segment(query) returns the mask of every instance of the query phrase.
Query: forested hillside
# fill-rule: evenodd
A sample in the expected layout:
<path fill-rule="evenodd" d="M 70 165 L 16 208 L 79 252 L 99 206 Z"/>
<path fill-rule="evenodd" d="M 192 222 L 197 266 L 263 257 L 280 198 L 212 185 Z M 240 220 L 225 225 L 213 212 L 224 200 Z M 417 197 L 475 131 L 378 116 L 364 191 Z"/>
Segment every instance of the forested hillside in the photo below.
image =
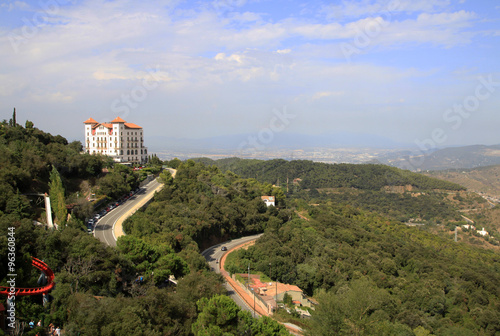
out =
<path fill-rule="evenodd" d="M 56 286 L 44 306 L 40 296 L 16 298 L 16 317 L 20 323 L 41 319 L 45 327 L 50 323 L 61 326 L 67 335 L 286 335 L 284 327 L 269 318 L 253 319 L 226 297 L 221 277 L 210 271 L 200 251 L 207 246 L 249 234 L 266 232 L 254 247 L 242 252 L 230 267 L 231 271 L 241 271 L 249 261 L 259 270 L 275 279 L 300 286 L 320 303 L 306 327 L 309 335 L 495 335 L 500 332 L 499 254 L 431 234 L 427 230 L 403 225 L 400 221 L 417 217 L 435 223 L 453 220 L 455 208 L 441 197 L 443 193 L 453 195 L 459 186 L 379 165 L 317 165 L 307 161 L 249 161 L 245 177 L 215 166 L 192 161 L 171 161 L 178 169 L 175 179 L 166 171 L 159 175 L 164 186 L 147 208 L 137 212 L 123 224 L 127 234 L 119 239 L 117 248 L 107 247 L 87 233 L 83 225 L 84 211 L 73 211 L 69 221 L 65 207 L 78 193 L 78 185 L 90 184 L 99 198 L 114 197 L 136 186 L 141 176 L 127 167 L 112 164 L 105 158 L 80 154 L 81 145 L 37 130 L 29 121 L 24 128 L 12 121 L 0 124 L 0 185 L 3 191 L 0 206 L 0 255 L 7 256 L 7 230 L 14 227 L 16 242 L 16 286 L 36 288 L 39 272 L 30 266 L 30 255 L 42 259 L 54 270 Z M 32 222 L 43 219 L 40 209 L 21 194 L 31 192 L 56 194 L 54 214 L 60 230 L 51 230 Z M 279 182 L 300 178 L 293 187 L 273 187 L 275 171 L 280 171 Z M 266 207 L 260 198 L 264 195 L 276 195 L 277 207 Z M 6 258 L 1 258 L 1 285 L 6 285 Z M 179 280 L 176 287 L 168 286 L 168 278 L 173 275 Z"/>
<path fill-rule="evenodd" d="M 127 220 L 124 225 L 125 232 L 137 237 L 161 235 L 163 240 L 177 242 L 187 238 L 192 239 L 202 248 L 206 247 L 225 240 L 261 232 L 271 223 L 281 223 L 290 218 L 291 212 L 285 209 L 279 211 L 275 208 L 268 209 L 259 197 L 263 195 L 271 195 L 276 196 L 278 204 L 285 205 L 284 195 L 281 189 L 273 187 L 269 184 L 262 184 L 252 179 L 242 179 L 232 173 L 221 173 L 217 167 L 208 167 L 190 160 L 180 166 L 174 180 L 167 172 L 160 176 L 165 185 L 156 197 L 154 202 L 145 211 L 141 212 Z"/>
<path fill-rule="evenodd" d="M 319 299 L 319 305 L 312 318 L 309 331 L 310 335 L 434 335 L 496 335 L 500 330 L 500 254 L 456 243 L 421 230 L 396 223 L 385 218 L 348 207 L 325 203 L 319 206 L 306 208 L 308 220 L 296 219 L 278 227 L 269 227 L 264 235 L 251 248 L 237 251 L 237 259 L 226 268 L 233 273 L 244 272 L 249 263 L 257 270 L 283 282 L 295 284 Z M 273 266 L 270 274 L 269 262 Z"/>
<path fill-rule="evenodd" d="M 29 200 L 21 194 L 30 193 L 39 193 L 48 192 L 48 185 L 52 168 L 56 168 L 63 178 L 88 178 L 97 177 L 101 172 L 104 163 L 101 157 L 80 154 L 81 148 L 81 143 L 75 142 L 68 144 L 67 140 L 60 136 L 54 136 L 35 128 L 31 122 L 27 121 L 25 127 L 13 123 L 12 119 L 10 123 L 3 121 L 0 125 L 0 211 L 2 215 L 16 214 L 17 217 L 31 215 L 34 209 L 30 209 Z"/>
<path fill-rule="evenodd" d="M 136 187 L 141 175 L 122 165 L 113 165 L 107 158 L 80 154 L 81 144 L 77 142 L 70 144 L 61 136 L 53 136 L 35 128 L 32 123 L 26 121 L 26 127 L 19 126 L 14 119 L 9 122 L 4 121 L 0 126 L 0 244 L 0 283 L 7 286 L 8 232 L 14 232 L 16 287 L 38 287 L 39 271 L 31 266 L 31 256 L 44 260 L 55 273 L 55 286 L 44 305 L 41 296 L 16 297 L 15 305 L 18 331 L 24 327 L 27 335 L 45 331 L 50 323 L 61 327 L 65 335 L 216 335 L 228 330 L 251 335 L 286 335 L 284 327 L 269 319 L 253 320 L 249 312 L 244 312 L 221 296 L 225 293 L 221 277 L 209 271 L 198 245 L 207 244 L 206 237 L 216 241 L 263 230 L 268 221 L 287 221 L 287 215 L 269 211 L 260 200 L 261 192 L 272 193 L 284 201 L 280 191 L 251 180 L 246 180 L 189 162 L 181 165 L 175 183 L 167 173 L 162 176 L 167 185 L 146 213 L 138 212 L 131 221 L 133 233 L 121 238 L 116 249 L 108 247 L 87 233 L 83 220 L 92 207 L 78 211 L 73 210 L 71 218 L 67 221 L 67 205 L 75 199 L 87 204 L 79 185 L 91 185 L 98 199 L 113 198 Z M 45 221 L 38 204 L 29 200 L 23 193 L 46 193 L 56 196 L 53 205 L 58 230 L 34 224 L 33 220 Z M 27 325 L 30 320 L 42 320 L 42 327 L 27 333 Z M 183 211 L 175 217 L 169 212 L 177 209 L 160 206 L 171 202 Z M 170 275 L 177 277 L 178 285 L 174 288 L 166 286 Z M 148 214 L 153 214 L 159 221 L 152 221 Z M 141 230 L 139 218 L 146 219 Z"/>
<path fill-rule="evenodd" d="M 353 188 L 365 190 L 379 190 L 387 186 L 404 186 L 409 185 L 419 190 L 431 190 L 435 189 L 452 190 L 461 190 L 465 188 L 457 184 L 433 178 L 388 166 L 372 164 L 330 164 L 301 160 L 288 161 L 280 159 L 266 161 L 262 160 L 246 160 L 235 158 L 213 160 L 205 158 L 195 159 L 208 165 L 216 165 L 223 171 L 229 170 L 243 177 L 255 178 L 261 181 L 282 186 L 287 184 L 291 185 L 293 180 L 298 179 L 296 183 L 303 189 L 334 188 Z"/>
<path fill-rule="evenodd" d="M 244 160 L 236 158 L 224 159 L 215 161 L 201 157 L 197 161 L 216 166 L 223 171 L 229 170 L 247 177 L 252 177 L 262 182 L 279 184 L 289 198 L 305 200 L 310 203 L 329 201 L 377 212 L 402 222 L 413 221 L 443 224 L 462 220 L 456 206 L 447 200 L 448 194 L 466 189 L 460 185 L 383 165 L 365 164 L 327 164 L 300 160 L 296 161 L 274 160 L 267 161 L 255 160 Z"/>

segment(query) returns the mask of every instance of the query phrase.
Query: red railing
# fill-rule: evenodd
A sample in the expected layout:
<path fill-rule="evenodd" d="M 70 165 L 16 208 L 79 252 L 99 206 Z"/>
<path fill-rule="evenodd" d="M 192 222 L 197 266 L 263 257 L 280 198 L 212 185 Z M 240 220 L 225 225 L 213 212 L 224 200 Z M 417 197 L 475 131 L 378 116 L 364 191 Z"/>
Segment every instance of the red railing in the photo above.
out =
<path fill-rule="evenodd" d="M 36 258 L 32 257 L 32 265 L 44 273 L 47 278 L 47 283 L 44 287 L 30 288 L 15 288 L 15 296 L 39 295 L 48 293 L 51 289 L 52 290 L 55 284 L 53 281 L 54 279 L 54 274 L 52 270 L 42 261 Z M 0 286 L 0 294 L 7 295 L 12 294 L 10 287 Z"/>

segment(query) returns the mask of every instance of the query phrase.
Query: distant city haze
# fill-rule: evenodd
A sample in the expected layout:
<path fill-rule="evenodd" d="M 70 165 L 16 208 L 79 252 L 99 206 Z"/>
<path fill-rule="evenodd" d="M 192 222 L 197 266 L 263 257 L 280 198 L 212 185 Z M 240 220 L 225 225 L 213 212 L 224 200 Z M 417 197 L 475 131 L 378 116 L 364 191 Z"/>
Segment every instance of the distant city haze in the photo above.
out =
<path fill-rule="evenodd" d="M 29 119 L 37 128 L 75 140 L 84 141 L 82 121 L 90 117 L 106 123 L 118 117 L 140 124 L 145 130 L 144 144 L 153 152 L 168 151 L 210 154 L 210 150 L 248 155 L 272 150 L 287 151 L 315 148 L 345 148 L 406 149 L 423 152 L 453 146 L 499 144 L 500 107 L 500 20 L 500 4 L 495 1 L 440 0 L 436 1 L 392 0 L 335 1 L 251 0 L 178 1 L 156 0 L 144 2 L 118 0 L 46 1 L 7 1 L 0 3 L 0 118 L 8 120 L 16 107 L 19 124 Z"/>

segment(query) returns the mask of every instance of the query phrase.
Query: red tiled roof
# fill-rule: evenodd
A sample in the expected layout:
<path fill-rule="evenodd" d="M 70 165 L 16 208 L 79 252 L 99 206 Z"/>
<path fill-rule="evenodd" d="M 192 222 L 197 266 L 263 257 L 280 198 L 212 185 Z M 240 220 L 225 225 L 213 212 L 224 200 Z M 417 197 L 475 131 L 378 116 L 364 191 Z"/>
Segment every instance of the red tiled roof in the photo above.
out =
<path fill-rule="evenodd" d="M 274 196 L 261 196 L 262 201 L 263 200 L 267 200 L 273 202 L 274 202 L 275 198 L 274 200 Z"/>
<path fill-rule="evenodd" d="M 126 123 L 126 121 L 119 117 L 115 118 L 112 122 L 111 120 L 111 123 Z"/>
<path fill-rule="evenodd" d="M 113 128 L 113 125 L 111 124 L 105 123 L 100 124 L 103 125 L 105 127 L 109 128 Z"/>
<path fill-rule="evenodd" d="M 90 118 L 83 123 L 85 124 L 97 124 L 99 123 L 92 118 Z"/>
<path fill-rule="evenodd" d="M 130 128 L 138 129 L 142 129 L 143 128 L 135 124 L 131 123 L 125 123 L 125 127 Z"/>

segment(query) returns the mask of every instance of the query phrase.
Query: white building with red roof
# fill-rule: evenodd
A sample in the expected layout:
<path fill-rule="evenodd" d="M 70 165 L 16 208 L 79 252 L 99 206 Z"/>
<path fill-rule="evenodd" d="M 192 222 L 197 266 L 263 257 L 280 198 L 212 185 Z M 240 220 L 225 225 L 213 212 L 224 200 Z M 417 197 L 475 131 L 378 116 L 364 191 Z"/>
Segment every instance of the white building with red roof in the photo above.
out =
<path fill-rule="evenodd" d="M 275 197 L 273 196 L 261 196 L 261 198 L 265 203 L 268 207 L 272 205 L 273 206 L 275 206 Z"/>
<path fill-rule="evenodd" d="M 138 164 L 147 162 L 148 154 L 147 149 L 144 145 L 144 141 L 143 128 L 135 124 L 127 122 L 118 116 L 113 121 L 106 123 L 100 123 L 92 118 L 90 118 L 84 122 L 85 128 L 85 151 L 90 154 L 100 154 L 109 156 L 113 158 L 115 162 Z"/>

